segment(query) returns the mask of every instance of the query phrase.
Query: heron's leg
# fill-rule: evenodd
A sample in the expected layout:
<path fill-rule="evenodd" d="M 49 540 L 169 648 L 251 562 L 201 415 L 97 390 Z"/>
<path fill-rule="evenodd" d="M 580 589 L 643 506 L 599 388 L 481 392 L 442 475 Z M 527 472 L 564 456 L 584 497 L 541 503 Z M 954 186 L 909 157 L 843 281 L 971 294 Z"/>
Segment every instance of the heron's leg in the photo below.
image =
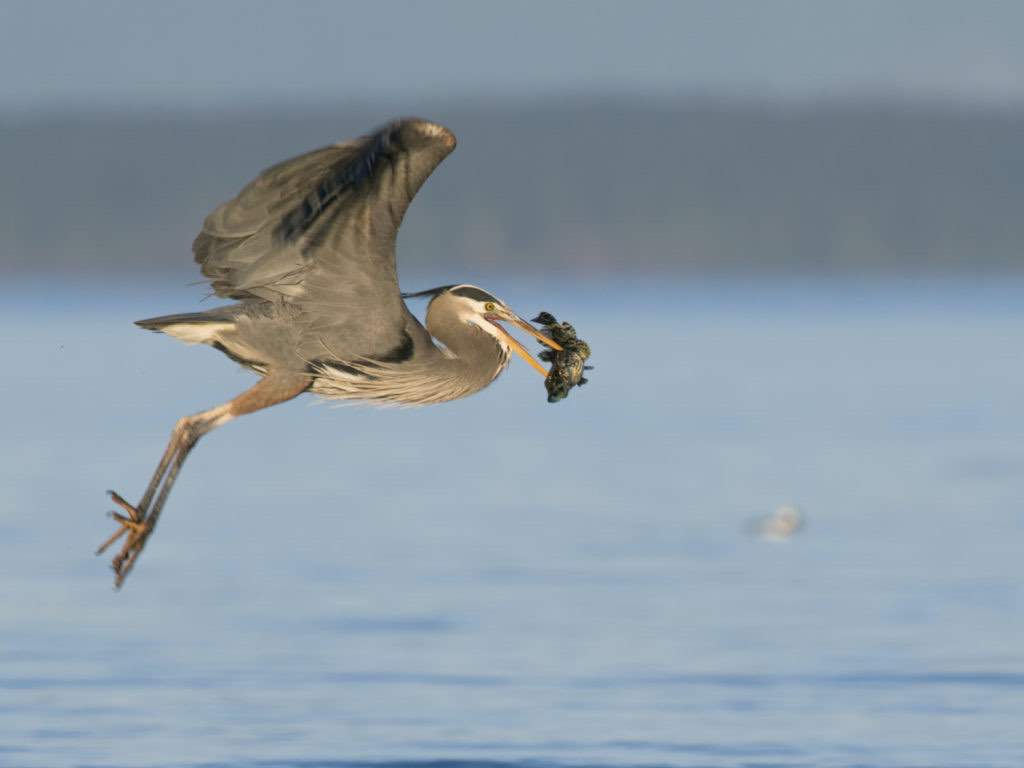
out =
<path fill-rule="evenodd" d="M 116 575 L 115 586 L 120 587 L 154 528 L 162 506 L 186 457 L 201 436 L 232 419 L 229 402 L 206 411 L 179 419 L 174 428 L 167 448 L 155 474 L 156 484 L 151 481 L 150 488 L 159 488 L 157 501 L 152 510 L 147 512 L 148 503 L 145 495 L 138 506 L 133 507 L 115 492 L 110 491 L 111 498 L 128 513 L 128 517 L 114 513 L 114 517 L 122 525 L 122 530 L 114 534 L 101 550 L 105 548 L 123 532 L 127 532 L 127 537 L 119 553 L 113 558 L 112 565 Z M 148 487 L 146 493 L 152 496 Z"/>
<path fill-rule="evenodd" d="M 179 423 L 176 427 L 158 466 L 137 507 L 137 513 L 144 517 L 152 499 L 158 488 L 161 480 L 166 473 L 168 468 L 180 445 Z M 124 507 L 116 496 L 110 492 L 115 502 Z"/>
<path fill-rule="evenodd" d="M 127 533 L 142 534 L 147 511 L 152 499 L 167 471 L 172 459 L 180 452 L 183 442 L 183 438 L 188 428 L 188 421 L 207 415 L 209 411 L 190 417 L 184 417 L 176 424 L 164 453 L 138 505 L 133 506 L 112 489 L 107 491 L 113 502 L 125 511 L 128 515 L 112 512 L 112 517 L 122 526 L 96 550 L 96 555 L 101 554 L 122 536 Z"/>
<path fill-rule="evenodd" d="M 153 530 L 177 476 L 188 454 L 203 435 L 238 416 L 253 412 L 291 399 L 307 390 L 311 383 L 310 377 L 299 374 L 270 374 L 253 387 L 227 403 L 197 414 L 184 417 L 176 423 L 166 450 L 139 504 L 134 507 L 113 491 L 109 492 L 113 500 L 127 512 L 127 516 L 113 513 L 121 528 L 100 547 L 96 554 L 101 553 L 126 532 L 127 539 L 112 564 L 115 571 L 115 586 L 120 587 L 129 573 Z M 155 495 L 152 509 L 146 509 Z"/>

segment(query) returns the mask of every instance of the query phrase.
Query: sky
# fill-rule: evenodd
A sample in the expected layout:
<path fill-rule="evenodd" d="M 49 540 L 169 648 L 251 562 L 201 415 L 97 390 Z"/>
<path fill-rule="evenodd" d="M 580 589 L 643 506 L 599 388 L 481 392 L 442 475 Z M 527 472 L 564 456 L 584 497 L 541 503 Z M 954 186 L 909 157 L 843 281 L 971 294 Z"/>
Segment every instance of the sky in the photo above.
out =
<path fill-rule="evenodd" d="M 1024 3 L 935 0 L 749 0 L 705 0 L 690 2 L 536 2 L 496 3 L 459 0 L 364 2 L 263 2 L 258 0 L 132 1 L 0 0 L 0 113 L 88 106 L 143 107 L 151 106 L 230 107 L 291 102 L 319 103 L 353 99 L 423 99 L 620 93 L 643 94 L 721 94 L 772 99 L 874 94 L 989 102 L 1024 101 Z"/>

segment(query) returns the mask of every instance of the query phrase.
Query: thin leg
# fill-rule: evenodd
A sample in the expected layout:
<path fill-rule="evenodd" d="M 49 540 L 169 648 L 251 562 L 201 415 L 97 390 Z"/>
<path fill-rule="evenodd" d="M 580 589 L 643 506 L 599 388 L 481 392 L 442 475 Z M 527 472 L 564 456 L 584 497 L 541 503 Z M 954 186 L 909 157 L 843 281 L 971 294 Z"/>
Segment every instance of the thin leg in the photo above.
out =
<path fill-rule="evenodd" d="M 106 491 L 113 502 L 127 512 L 127 516 L 114 512 L 109 513 L 122 526 L 96 550 L 96 555 L 100 555 L 123 535 L 129 533 L 141 534 L 147 510 L 153 496 L 165 474 L 172 459 L 179 453 L 182 443 L 182 435 L 189 418 L 197 418 L 210 414 L 210 411 L 180 420 L 176 425 L 163 455 L 139 504 L 133 506 L 113 490 Z"/>
<path fill-rule="evenodd" d="M 109 492 L 113 501 L 124 509 L 128 516 L 112 512 L 114 519 L 122 526 L 98 549 L 97 554 L 102 553 L 123 535 L 127 534 L 127 539 L 112 563 L 115 574 L 115 587 L 120 587 L 132 569 L 153 530 L 172 487 L 188 454 L 203 435 L 236 417 L 292 399 L 306 390 L 311 383 L 309 377 L 293 374 L 270 374 L 253 387 L 227 403 L 197 414 L 181 418 L 175 426 L 167 447 L 139 504 L 134 507 L 113 491 Z M 148 508 L 155 495 L 152 509 Z"/>
<path fill-rule="evenodd" d="M 180 447 L 180 431 L 176 428 L 155 472 L 137 508 L 140 514 L 144 517 L 151 501 L 159 486 L 160 482 L 167 470 L 168 466 Z"/>
<path fill-rule="evenodd" d="M 110 492 L 112 499 L 129 513 L 128 519 L 115 513 L 115 519 L 129 532 L 120 552 L 113 558 L 112 565 L 116 575 L 115 586 L 120 587 L 131 570 L 156 524 L 161 507 L 166 500 L 178 472 L 191 449 L 202 435 L 234 418 L 230 402 L 201 413 L 181 418 L 175 426 L 168 447 L 156 471 L 160 481 L 155 486 L 151 480 L 150 487 L 159 487 L 156 505 L 149 511 L 142 505 L 146 500 L 145 496 L 137 507 L 133 507 L 114 492 Z"/>

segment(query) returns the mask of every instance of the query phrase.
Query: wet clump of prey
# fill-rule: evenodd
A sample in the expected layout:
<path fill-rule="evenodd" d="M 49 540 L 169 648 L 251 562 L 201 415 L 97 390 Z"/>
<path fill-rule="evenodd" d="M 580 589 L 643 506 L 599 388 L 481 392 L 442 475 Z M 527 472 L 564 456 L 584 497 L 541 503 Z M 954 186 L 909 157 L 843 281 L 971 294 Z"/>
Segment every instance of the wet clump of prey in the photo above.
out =
<path fill-rule="evenodd" d="M 561 346 L 561 350 L 547 349 L 538 354 L 539 359 L 552 364 L 544 383 L 550 404 L 566 398 L 573 386 L 580 386 L 587 383 L 587 379 L 583 376 L 584 371 L 593 368 L 585 364 L 591 353 L 589 345 L 578 337 L 573 326 L 567 322 L 559 323 L 551 313 L 543 311 L 532 321 L 543 326 L 545 335 Z"/>

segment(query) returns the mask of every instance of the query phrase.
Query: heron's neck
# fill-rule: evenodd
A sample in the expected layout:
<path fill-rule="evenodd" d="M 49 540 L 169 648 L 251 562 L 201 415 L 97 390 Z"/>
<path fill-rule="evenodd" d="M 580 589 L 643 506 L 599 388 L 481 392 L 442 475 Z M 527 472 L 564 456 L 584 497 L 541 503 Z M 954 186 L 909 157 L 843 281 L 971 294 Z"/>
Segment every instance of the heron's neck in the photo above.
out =
<path fill-rule="evenodd" d="M 507 346 L 500 342 L 498 338 L 483 328 L 464 322 L 456 324 L 445 324 L 435 329 L 428 328 L 434 337 L 443 343 L 452 356 L 445 361 L 452 373 L 465 381 L 468 387 L 474 391 L 487 387 L 508 365 L 510 352 Z"/>

